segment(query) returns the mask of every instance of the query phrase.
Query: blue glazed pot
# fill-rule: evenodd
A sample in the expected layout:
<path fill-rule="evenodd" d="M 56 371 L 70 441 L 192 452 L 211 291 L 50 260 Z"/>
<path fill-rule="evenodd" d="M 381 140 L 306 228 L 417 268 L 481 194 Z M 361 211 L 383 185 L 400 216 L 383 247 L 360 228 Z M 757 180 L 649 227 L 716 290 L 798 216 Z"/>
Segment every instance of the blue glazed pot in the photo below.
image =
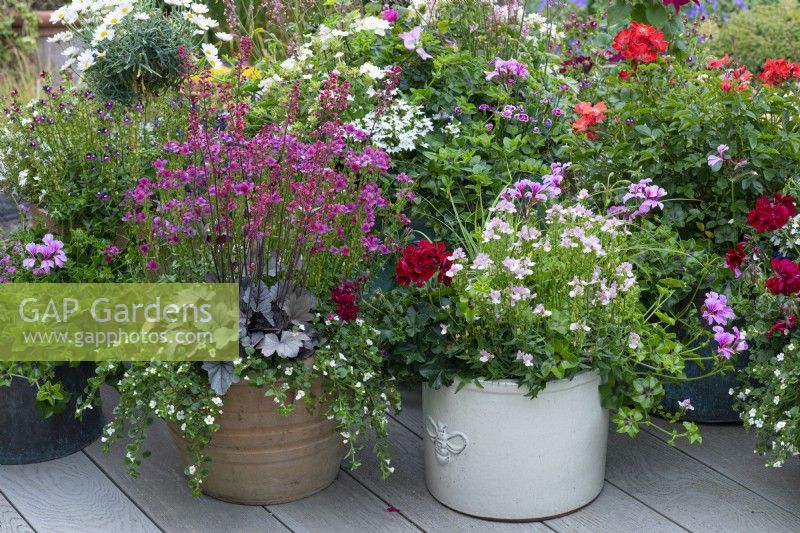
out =
<path fill-rule="evenodd" d="M 36 390 L 26 380 L 14 379 L 10 387 L 0 387 L 0 461 L 0 465 L 11 465 L 35 463 L 61 458 L 79 451 L 95 441 L 101 434 L 104 422 L 101 409 L 85 410 L 81 419 L 74 417 L 76 399 L 82 394 L 88 379 L 94 375 L 95 364 L 82 363 L 76 367 L 62 366 L 56 370 L 56 377 L 62 384 L 71 399 L 65 411 L 45 419 L 36 403 Z"/>
<path fill-rule="evenodd" d="M 699 380 L 675 384 L 665 384 L 666 393 L 661 405 L 668 411 L 673 412 L 678 410 L 678 402 L 688 398 L 691 399 L 694 410 L 687 412 L 683 419 L 703 423 L 736 423 L 740 421 L 738 413 L 733 409 L 733 397 L 729 394 L 729 390 L 737 386 L 737 375 L 748 363 L 749 357 L 747 352 L 738 355 L 733 365 L 736 371 Z M 685 372 L 688 378 L 702 375 L 708 371 L 702 369 L 695 363 L 691 361 L 685 365 Z M 707 356 L 712 355 L 709 347 L 701 351 L 702 355 Z"/>

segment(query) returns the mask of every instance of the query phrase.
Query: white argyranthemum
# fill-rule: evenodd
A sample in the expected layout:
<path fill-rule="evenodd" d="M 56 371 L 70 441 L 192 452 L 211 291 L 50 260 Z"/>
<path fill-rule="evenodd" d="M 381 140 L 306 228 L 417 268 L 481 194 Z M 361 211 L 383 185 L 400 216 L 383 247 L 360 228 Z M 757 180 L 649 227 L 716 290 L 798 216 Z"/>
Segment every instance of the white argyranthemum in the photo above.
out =
<path fill-rule="evenodd" d="M 392 24 L 381 18 L 373 16 L 368 16 L 357 20 L 352 24 L 351 29 L 356 32 L 361 31 L 371 31 L 377 35 L 381 36 L 385 36 L 387 31 Z"/>
<path fill-rule="evenodd" d="M 69 31 L 63 31 L 51 36 L 47 40 L 48 43 L 63 43 L 70 42 L 74 37 L 73 32 Z"/>
<path fill-rule="evenodd" d="M 359 69 L 359 73 L 368 77 L 374 80 L 383 79 L 386 74 L 382 68 L 371 63 L 368 62 L 361 65 Z"/>
<path fill-rule="evenodd" d="M 84 72 L 95 64 L 95 54 L 94 50 L 86 50 L 77 57 L 77 68 L 80 72 Z"/>
<path fill-rule="evenodd" d="M 233 40 L 233 35 L 229 33 L 223 32 L 216 32 L 215 34 L 216 38 L 220 40 L 220 41 L 229 42 Z"/>
<path fill-rule="evenodd" d="M 204 43 L 200 46 L 206 59 L 210 60 L 214 58 L 218 58 L 218 48 L 212 44 L 208 43 Z"/>

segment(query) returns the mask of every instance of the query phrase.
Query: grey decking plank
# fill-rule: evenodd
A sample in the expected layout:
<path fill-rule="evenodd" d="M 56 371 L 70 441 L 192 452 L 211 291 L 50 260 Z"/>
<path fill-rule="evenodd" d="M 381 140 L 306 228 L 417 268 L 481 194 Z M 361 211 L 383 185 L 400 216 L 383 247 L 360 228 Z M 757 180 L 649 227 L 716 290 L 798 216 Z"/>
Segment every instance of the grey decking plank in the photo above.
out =
<path fill-rule="evenodd" d="M 83 533 L 121 531 L 128 533 L 149 532 L 158 532 L 156 525 L 152 522 L 81 452 L 64 458 L 39 464 L 0 467 L 0 485 L 6 497 L 33 528 L 41 533 L 79 532 Z"/>
<path fill-rule="evenodd" d="M 3 496 L 0 492 L 0 532 L 5 533 L 34 533 L 34 532 L 22 516 L 20 516 L 10 503 Z"/>
<path fill-rule="evenodd" d="M 347 472 L 342 472 L 332 486 L 321 492 L 306 499 L 281 505 L 269 506 L 270 511 L 292 530 L 302 532 L 349 533 L 362 531 L 399 532 L 420 532 L 416 527 L 398 513 L 387 512 L 387 505 L 356 481 Z"/>
<path fill-rule="evenodd" d="M 190 493 L 183 475 L 183 470 L 176 450 L 163 423 L 159 420 L 151 428 L 145 448 L 152 451 L 152 455 L 143 461 L 139 477 L 134 479 L 129 476 L 123 458 L 126 450 L 124 442 L 115 443 L 108 455 L 101 452 L 99 441 L 84 451 L 152 520 L 168 533 L 179 532 L 195 533 L 208 531 L 265 532 L 284 532 L 289 531 L 265 509 L 257 506 L 243 506 L 230 504 L 206 497 L 193 497 Z M 116 392 L 109 388 L 103 388 L 104 410 L 109 418 L 116 399 Z"/>
<path fill-rule="evenodd" d="M 423 530 L 433 533 L 458 532 L 472 531 L 484 533 L 495 532 L 525 532 L 552 531 L 541 523 L 511 523 L 491 522 L 469 517 L 451 510 L 438 503 L 428 492 L 425 486 L 421 439 L 410 431 L 392 419 L 390 423 L 394 472 L 388 480 L 381 480 L 375 458 L 370 453 L 364 453 L 362 457 L 363 466 L 353 472 L 353 476 L 383 500 L 398 509 L 400 513 Z"/>
<path fill-rule="evenodd" d="M 625 531 L 675 532 L 684 530 L 674 523 L 610 484 L 606 483 L 602 492 L 594 502 L 585 508 L 564 517 L 546 522 L 549 527 L 558 531 L 568 533 L 576 532 L 599 533 L 605 532 L 614 533 Z M 405 390 L 403 396 L 403 410 L 398 419 L 418 436 L 422 437 L 423 427 L 421 405 L 421 393 L 417 390 Z"/>
<path fill-rule="evenodd" d="M 670 447 L 646 431 L 635 439 L 612 432 L 609 439 L 609 450 L 607 470 L 607 480 L 687 529 L 699 532 L 795 532 L 800 531 L 800 519 L 744 487 L 679 451 Z"/>
<path fill-rule="evenodd" d="M 560 518 L 547 521 L 547 525 L 560 533 L 615 533 L 632 531 L 667 533 L 685 533 L 685 530 L 665 517 L 657 513 L 606 481 L 602 492 L 595 501 L 585 508 Z"/>
<path fill-rule="evenodd" d="M 718 472 L 734 480 L 795 515 L 800 516 L 800 458 L 791 458 L 780 468 L 764 467 L 764 459 L 753 452 L 756 440 L 754 435 L 748 433 L 737 425 L 713 425 L 707 424 L 701 426 L 703 445 L 691 445 L 682 440 L 676 444 L 679 449 Z M 652 434 L 662 439 L 667 438 L 658 430 L 651 430 Z M 665 428 L 667 423 L 660 421 Z"/>

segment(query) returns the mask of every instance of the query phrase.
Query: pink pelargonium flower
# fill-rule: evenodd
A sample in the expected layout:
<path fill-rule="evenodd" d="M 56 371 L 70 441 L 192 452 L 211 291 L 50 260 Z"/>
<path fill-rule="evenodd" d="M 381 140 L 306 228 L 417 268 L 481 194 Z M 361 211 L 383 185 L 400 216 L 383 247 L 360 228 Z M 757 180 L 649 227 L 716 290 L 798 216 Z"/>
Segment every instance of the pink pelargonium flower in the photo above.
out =
<path fill-rule="evenodd" d="M 67 260 L 63 242 L 54 238 L 52 234 L 47 234 L 43 237 L 42 244 L 30 243 L 25 246 L 25 249 L 31 256 L 23 260 L 23 267 L 31 271 L 36 275 L 42 275 L 47 274 L 56 268 L 63 267 Z"/>
<path fill-rule="evenodd" d="M 723 359 L 731 359 L 732 356 L 748 349 L 748 345 L 742 333 L 737 327 L 733 327 L 730 332 L 726 332 L 722 326 L 713 326 L 714 338 L 718 345 L 716 354 Z"/>
<path fill-rule="evenodd" d="M 709 166 L 715 171 L 720 169 L 725 160 L 725 153 L 729 148 L 727 145 L 723 144 L 717 147 L 717 154 L 713 154 L 708 156 L 707 161 Z"/>
<path fill-rule="evenodd" d="M 422 35 L 422 26 L 417 26 L 407 32 L 398 34 L 403 43 L 404 47 L 408 50 L 415 50 L 420 58 L 423 60 L 431 59 L 433 57 L 424 50 L 421 45 Z"/>
<path fill-rule="evenodd" d="M 524 79 L 528 74 L 527 67 L 523 64 L 512 58 L 505 60 L 497 57 L 494 61 L 494 70 L 485 72 L 485 80 L 490 81 L 496 78 L 510 84 L 516 83 L 517 80 Z"/>
<path fill-rule="evenodd" d="M 630 185 L 628 191 L 623 197 L 623 203 L 627 204 L 632 200 L 642 201 L 631 216 L 632 218 L 643 216 L 655 208 L 663 209 L 664 205 L 661 199 L 667 195 L 666 190 L 659 186 L 652 183 L 652 179 L 646 178 Z"/>
<path fill-rule="evenodd" d="M 704 304 L 701 309 L 703 317 L 709 325 L 718 324 L 723 326 L 727 325 L 729 321 L 736 318 L 734 311 L 728 304 L 726 296 L 713 292 L 707 292 Z"/>

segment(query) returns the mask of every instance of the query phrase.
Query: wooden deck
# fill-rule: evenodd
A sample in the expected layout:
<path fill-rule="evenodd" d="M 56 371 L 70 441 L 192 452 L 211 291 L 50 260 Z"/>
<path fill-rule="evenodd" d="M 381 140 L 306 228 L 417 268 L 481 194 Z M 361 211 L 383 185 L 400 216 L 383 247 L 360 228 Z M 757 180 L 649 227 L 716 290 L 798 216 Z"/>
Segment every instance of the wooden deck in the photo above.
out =
<path fill-rule="evenodd" d="M 389 481 L 380 481 L 374 460 L 366 453 L 363 467 L 352 473 L 344 467 L 332 487 L 303 501 L 265 508 L 231 505 L 207 498 L 193 498 L 188 494 L 176 453 L 162 423 L 154 426 L 147 446 L 154 454 L 145 463 L 138 479 L 129 478 L 121 458 L 125 447 L 118 444 L 110 455 L 103 454 L 96 443 L 82 452 L 63 459 L 35 465 L 0 467 L 0 532 L 105 532 L 315 532 L 331 533 L 428 531 L 433 532 L 643 532 L 690 532 L 757 533 L 800 532 L 800 461 L 792 461 L 780 469 L 766 469 L 752 451 L 752 437 L 736 426 L 703 426 L 704 445 L 667 447 L 657 435 L 646 433 L 635 439 L 611 433 L 609 445 L 606 485 L 596 502 L 571 515 L 540 523 L 495 523 L 471 518 L 442 507 L 425 489 L 421 448 L 422 421 L 419 393 L 405 394 L 405 411 L 392 422 L 395 473 Z"/>

